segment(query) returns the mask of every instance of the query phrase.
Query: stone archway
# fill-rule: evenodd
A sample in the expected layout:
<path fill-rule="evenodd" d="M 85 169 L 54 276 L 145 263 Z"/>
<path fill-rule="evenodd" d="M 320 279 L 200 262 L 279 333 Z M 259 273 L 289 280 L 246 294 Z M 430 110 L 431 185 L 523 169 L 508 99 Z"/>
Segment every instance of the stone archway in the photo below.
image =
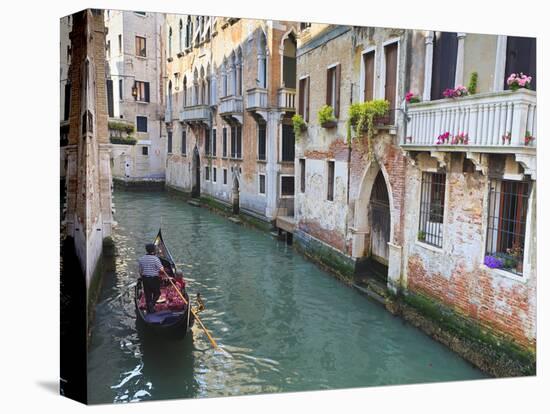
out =
<path fill-rule="evenodd" d="M 392 191 L 385 168 L 373 160 L 368 165 L 362 178 L 359 192 L 355 204 L 352 243 L 352 256 L 362 263 L 362 259 L 372 262 L 371 258 L 385 266 L 390 266 L 391 244 L 393 239 L 395 219 L 394 215 Z M 386 268 L 386 274 L 390 270 Z"/>
<path fill-rule="evenodd" d="M 232 198 L 232 208 L 233 214 L 239 214 L 240 206 L 240 201 L 239 197 L 240 187 L 239 181 L 237 176 L 236 175 L 233 177 Z"/>
<path fill-rule="evenodd" d="M 198 148 L 195 146 L 193 151 L 192 168 L 192 197 L 200 197 L 200 157 Z"/>

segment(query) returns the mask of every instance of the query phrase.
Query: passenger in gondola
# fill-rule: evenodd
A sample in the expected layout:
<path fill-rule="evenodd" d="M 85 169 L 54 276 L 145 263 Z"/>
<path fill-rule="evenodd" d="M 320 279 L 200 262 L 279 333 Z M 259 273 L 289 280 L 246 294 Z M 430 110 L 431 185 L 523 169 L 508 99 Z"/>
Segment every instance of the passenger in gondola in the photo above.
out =
<path fill-rule="evenodd" d="M 161 293 L 160 290 L 160 275 L 163 274 L 168 277 L 164 269 L 160 260 L 156 255 L 156 245 L 150 243 L 145 246 L 147 254 L 138 259 L 139 269 L 139 273 L 142 280 L 147 310 L 148 313 L 155 313 L 155 303 L 159 298 Z"/>

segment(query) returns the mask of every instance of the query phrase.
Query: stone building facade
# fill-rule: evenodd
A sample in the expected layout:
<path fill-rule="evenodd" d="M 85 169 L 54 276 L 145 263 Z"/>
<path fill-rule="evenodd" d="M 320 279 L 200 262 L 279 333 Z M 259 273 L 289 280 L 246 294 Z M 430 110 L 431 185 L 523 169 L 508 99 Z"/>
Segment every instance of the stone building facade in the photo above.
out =
<path fill-rule="evenodd" d="M 532 75 L 531 89 L 536 88 L 534 39 L 484 35 L 322 25 L 311 24 L 299 31 L 297 58 L 298 110 L 308 125 L 296 144 L 295 240 L 298 248 L 336 270 L 353 283 L 379 275 L 389 291 L 425 301 L 523 349 L 535 350 L 536 268 L 536 91 L 527 89 L 509 90 L 506 81 L 510 74 L 521 72 Z M 372 139 L 350 135 L 346 126 L 350 104 L 383 98 L 390 102 L 390 112 L 376 122 Z M 325 104 L 332 105 L 336 121 L 322 126 L 317 118 L 318 111 Z M 465 85 L 472 88 L 468 96 L 444 98 L 443 91 Z M 407 92 L 411 92 L 421 102 L 407 102 Z"/>
<path fill-rule="evenodd" d="M 295 110 L 296 23 L 285 22 L 181 15 L 167 15 L 165 29 L 167 91 L 165 123 L 168 137 L 167 147 L 166 182 L 168 187 L 210 199 L 232 208 L 234 212 L 246 213 L 269 222 L 279 215 L 294 215 L 294 136 L 290 119 Z"/>
<path fill-rule="evenodd" d="M 162 125 L 164 116 L 164 95 L 163 88 L 164 78 L 162 52 L 162 34 L 164 27 L 164 15 L 160 13 L 150 13 L 134 11 L 105 10 L 105 24 L 107 31 L 105 48 L 107 61 L 106 80 L 110 138 L 113 145 L 111 159 L 114 179 L 127 183 L 164 181 L 166 156 L 165 152 L 166 138 Z"/>
<path fill-rule="evenodd" d="M 112 209 L 110 155 L 105 78 L 105 29 L 102 10 L 85 10 L 71 16 L 72 28 L 69 35 L 70 41 L 71 58 L 68 73 L 68 80 L 71 84 L 68 97 L 69 109 L 68 123 L 70 127 L 67 140 L 67 144 L 64 148 L 66 159 L 66 211 L 63 218 L 64 236 L 73 238 L 76 252 L 86 278 L 86 286 L 90 287 L 97 264 L 101 256 L 104 239 L 111 235 L 113 224 Z"/>

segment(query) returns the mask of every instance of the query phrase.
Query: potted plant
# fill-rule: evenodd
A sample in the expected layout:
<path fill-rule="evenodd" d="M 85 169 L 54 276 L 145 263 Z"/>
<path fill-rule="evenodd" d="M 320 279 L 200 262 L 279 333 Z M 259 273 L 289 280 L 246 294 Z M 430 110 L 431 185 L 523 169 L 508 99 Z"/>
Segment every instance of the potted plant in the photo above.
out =
<path fill-rule="evenodd" d="M 410 91 L 405 95 L 405 99 L 408 104 L 420 103 L 420 97 L 412 92 L 413 91 Z"/>
<path fill-rule="evenodd" d="M 478 77 L 478 73 L 476 72 L 472 72 L 470 76 L 470 78 L 468 86 L 468 93 L 471 95 L 475 94 L 477 91 Z"/>
<path fill-rule="evenodd" d="M 443 96 L 446 98 L 458 98 L 463 97 L 468 95 L 468 89 L 462 85 L 460 85 L 455 88 L 448 88 L 443 91 Z"/>
<path fill-rule="evenodd" d="M 508 144 L 510 144 L 511 138 L 511 132 L 508 131 L 507 133 L 502 136 L 502 143 L 503 145 L 507 143 Z"/>
<path fill-rule="evenodd" d="M 306 131 L 307 129 L 307 125 L 304 120 L 303 118 L 300 114 L 296 114 L 292 116 L 293 128 L 295 135 L 295 137 L 299 139 L 302 133 Z"/>
<path fill-rule="evenodd" d="M 530 132 L 531 131 L 526 131 L 526 133 L 524 139 L 524 143 L 526 146 L 530 144 L 535 138 Z"/>
<path fill-rule="evenodd" d="M 419 231 L 418 232 L 417 237 L 419 241 L 425 241 L 426 237 L 426 232 L 421 230 Z"/>
<path fill-rule="evenodd" d="M 485 266 L 486 266 L 492 269 L 500 269 L 504 266 L 504 261 L 500 258 L 496 256 L 490 255 L 486 255 L 484 261 Z"/>
<path fill-rule="evenodd" d="M 374 125 L 375 119 L 386 115 L 389 109 L 389 102 L 386 100 L 373 100 L 361 103 L 355 103 L 351 105 L 348 110 L 348 118 L 346 122 L 348 145 L 351 145 L 351 141 L 352 137 L 358 139 L 366 132 L 368 143 L 368 153 L 369 159 L 372 155 L 372 149 L 371 140 L 374 134 Z"/>
<path fill-rule="evenodd" d="M 521 88 L 530 89 L 532 77 L 524 74 L 521 71 L 519 74 L 513 73 L 507 78 L 507 84 L 510 90 L 515 91 Z"/>
<path fill-rule="evenodd" d="M 336 119 L 333 112 L 333 108 L 329 105 L 324 105 L 319 109 L 318 114 L 318 121 L 320 125 L 324 128 L 332 128 L 336 127 L 337 123 Z"/>

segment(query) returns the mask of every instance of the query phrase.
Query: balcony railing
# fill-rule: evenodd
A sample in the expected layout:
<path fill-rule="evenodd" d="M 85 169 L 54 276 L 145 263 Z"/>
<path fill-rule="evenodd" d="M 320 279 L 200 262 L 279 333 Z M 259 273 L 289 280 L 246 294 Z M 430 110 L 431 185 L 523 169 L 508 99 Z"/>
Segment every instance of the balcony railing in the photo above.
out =
<path fill-rule="evenodd" d="M 263 88 L 255 88 L 247 90 L 246 110 L 262 109 L 266 109 L 268 105 L 268 94 L 267 89 Z"/>
<path fill-rule="evenodd" d="M 524 89 L 516 91 L 507 91 L 474 95 L 461 98 L 439 100 L 414 104 L 410 105 L 408 109 L 409 120 L 405 140 L 402 145 L 406 147 L 431 146 L 453 146 L 474 149 L 497 149 L 505 151 L 507 147 L 532 147 L 536 145 L 535 140 L 526 140 L 526 136 L 536 137 L 536 92 Z M 450 137 L 447 141 L 438 140 L 439 135 L 449 133 Z M 451 140 L 457 136 L 465 136 L 467 133 L 467 142 L 462 139 Z"/>
<path fill-rule="evenodd" d="M 210 107 L 207 105 L 196 105 L 194 106 L 189 106 L 184 108 L 180 113 L 180 122 L 204 122 L 206 123 L 210 122 Z"/>
<path fill-rule="evenodd" d="M 289 88 L 281 88 L 277 90 L 278 94 L 278 107 L 290 111 L 296 111 L 296 90 Z"/>
<path fill-rule="evenodd" d="M 220 99 L 219 111 L 220 115 L 228 115 L 242 113 L 243 111 L 243 100 L 242 96 L 237 96 L 231 95 L 233 96 L 227 96 Z"/>

